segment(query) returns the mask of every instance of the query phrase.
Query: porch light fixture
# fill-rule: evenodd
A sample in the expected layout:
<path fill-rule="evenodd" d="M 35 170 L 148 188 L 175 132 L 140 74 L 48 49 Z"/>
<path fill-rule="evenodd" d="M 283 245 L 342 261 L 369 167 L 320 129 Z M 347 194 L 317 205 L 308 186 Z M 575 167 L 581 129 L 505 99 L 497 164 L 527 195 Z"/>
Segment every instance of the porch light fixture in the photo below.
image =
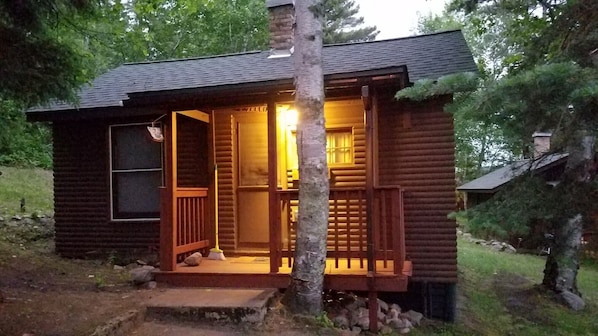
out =
<path fill-rule="evenodd" d="M 280 107 L 281 112 L 283 121 L 283 125 L 290 129 L 292 129 L 296 128 L 298 121 L 298 112 L 289 105 L 285 105 Z"/>
<path fill-rule="evenodd" d="M 155 126 L 155 123 L 160 119 L 167 115 L 163 113 L 163 115 L 159 117 L 151 122 L 151 126 L 147 126 L 147 129 L 153 141 L 158 142 L 163 142 L 164 138 L 161 127 L 157 126 Z"/>

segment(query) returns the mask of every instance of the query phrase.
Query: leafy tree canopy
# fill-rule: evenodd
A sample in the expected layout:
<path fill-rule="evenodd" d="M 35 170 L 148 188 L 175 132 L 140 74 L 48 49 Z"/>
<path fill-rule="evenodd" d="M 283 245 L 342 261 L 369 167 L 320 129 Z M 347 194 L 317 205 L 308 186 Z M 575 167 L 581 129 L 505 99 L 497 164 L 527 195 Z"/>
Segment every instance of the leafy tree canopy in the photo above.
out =
<path fill-rule="evenodd" d="M 74 89 L 91 78 L 85 66 L 87 55 L 81 45 L 63 37 L 60 33 L 69 18 L 87 16 L 94 7 L 86 0 L 56 0 L 42 1 L 24 0 L 20 1 L 0 0 L 0 79 L 0 100 L 12 99 L 26 106 L 33 106 L 47 101 L 52 98 L 67 100 L 74 100 Z"/>

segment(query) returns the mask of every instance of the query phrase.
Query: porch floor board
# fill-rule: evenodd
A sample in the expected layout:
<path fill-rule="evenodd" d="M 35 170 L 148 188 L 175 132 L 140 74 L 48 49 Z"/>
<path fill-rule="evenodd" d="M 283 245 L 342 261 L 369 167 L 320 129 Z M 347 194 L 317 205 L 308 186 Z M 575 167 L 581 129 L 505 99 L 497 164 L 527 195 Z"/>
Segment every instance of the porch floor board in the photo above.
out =
<path fill-rule="evenodd" d="M 270 273 L 269 257 L 229 257 L 225 260 L 212 260 L 204 258 L 199 266 L 191 267 L 184 264 L 178 264 L 175 270 L 170 272 L 156 272 L 156 281 L 176 286 L 201 287 L 275 288 L 284 288 L 288 286 L 291 270 L 288 266 L 288 259 L 284 258 L 278 273 Z M 385 268 L 382 261 L 377 262 L 377 271 L 374 277 L 367 275 L 367 263 L 364 259 L 363 269 L 360 265 L 359 260 L 352 260 L 350 269 L 346 260 L 339 260 L 339 268 L 335 267 L 335 259 L 327 259 L 325 274 L 325 288 L 341 290 L 371 290 L 401 292 L 407 289 L 408 278 L 411 274 L 411 263 L 406 261 L 402 274 L 393 274 L 393 261 L 388 261 Z"/>
<path fill-rule="evenodd" d="M 254 274 L 266 274 L 270 273 L 269 257 L 229 257 L 225 260 L 212 260 L 204 257 L 199 266 L 188 266 L 183 263 L 179 263 L 174 272 L 193 273 L 220 273 L 229 274 L 233 273 Z M 349 268 L 347 260 L 339 260 L 339 267 L 335 268 L 335 260 L 329 258 L 326 262 L 325 274 L 340 274 L 363 275 L 367 274 L 367 261 L 364 261 L 362 269 L 358 260 L 352 260 Z M 377 273 L 388 275 L 393 275 L 393 261 L 388 261 L 385 268 L 382 261 L 378 261 L 376 265 Z M 283 258 L 283 264 L 279 269 L 279 273 L 286 274 L 290 274 L 292 269 L 288 265 L 288 258 Z"/>

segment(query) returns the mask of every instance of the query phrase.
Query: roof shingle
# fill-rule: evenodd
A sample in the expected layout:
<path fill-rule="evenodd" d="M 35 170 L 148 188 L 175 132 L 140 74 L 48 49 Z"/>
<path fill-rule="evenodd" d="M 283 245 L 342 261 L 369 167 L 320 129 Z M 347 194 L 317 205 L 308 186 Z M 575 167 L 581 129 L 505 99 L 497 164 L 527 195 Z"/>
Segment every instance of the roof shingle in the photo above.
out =
<path fill-rule="evenodd" d="M 96 78 L 92 84 L 81 89 L 78 107 L 65 103 L 55 103 L 47 107 L 33 109 L 28 113 L 111 107 L 120 106 L 120 102 L 127 99 L 129 93 L 156 92 L 171 90 L 213 87 L 246 83 L 256 83 L 277 80 L 292 79 L 293 75 L 291 58 L 268 58 L 269 51 L 227 55 L 177 60 L 124 64 Z M 411 81 L 427 78 L 434 79 L 447 74 L 477 70 L 469 49 L 460 31 L 449 31 L 433 34 L 386 40 L 346 44 L 331 45 L 323 47 L 323 69 L 325 75 L 358 72 L 406 65 Z"/>

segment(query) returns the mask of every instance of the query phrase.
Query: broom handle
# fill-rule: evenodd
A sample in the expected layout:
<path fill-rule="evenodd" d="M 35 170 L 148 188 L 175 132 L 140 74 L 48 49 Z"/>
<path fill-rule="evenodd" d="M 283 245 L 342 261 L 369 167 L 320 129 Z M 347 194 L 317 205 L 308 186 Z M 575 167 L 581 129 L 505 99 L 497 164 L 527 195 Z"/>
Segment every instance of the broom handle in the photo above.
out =
<path fill-rule="evenodd" d="M 216 161 L 216 143 L 215 139 L 216 135 L 215 116 L 215 111 L 212 110 L 212 134 L 213 150 L 214 172 L 214 204 L 215 211 L 214 215 L 215 223 L 215 248 L 219 251 L 219 236 L 218 232 L 219 227 L 218 212 L 218 169 Z"/>
<path fill-rule="evenodd" d="M 218 215 L 218 169 L 217 164 L 215 164 L 214 177 L 214 185 L 215 195 L 214 199 L 215 207 L 215 216 L 214 214 L 215 222 L 215 248 L 219 250 L 219 245 L 218 230 L 219 226 Z"/>

